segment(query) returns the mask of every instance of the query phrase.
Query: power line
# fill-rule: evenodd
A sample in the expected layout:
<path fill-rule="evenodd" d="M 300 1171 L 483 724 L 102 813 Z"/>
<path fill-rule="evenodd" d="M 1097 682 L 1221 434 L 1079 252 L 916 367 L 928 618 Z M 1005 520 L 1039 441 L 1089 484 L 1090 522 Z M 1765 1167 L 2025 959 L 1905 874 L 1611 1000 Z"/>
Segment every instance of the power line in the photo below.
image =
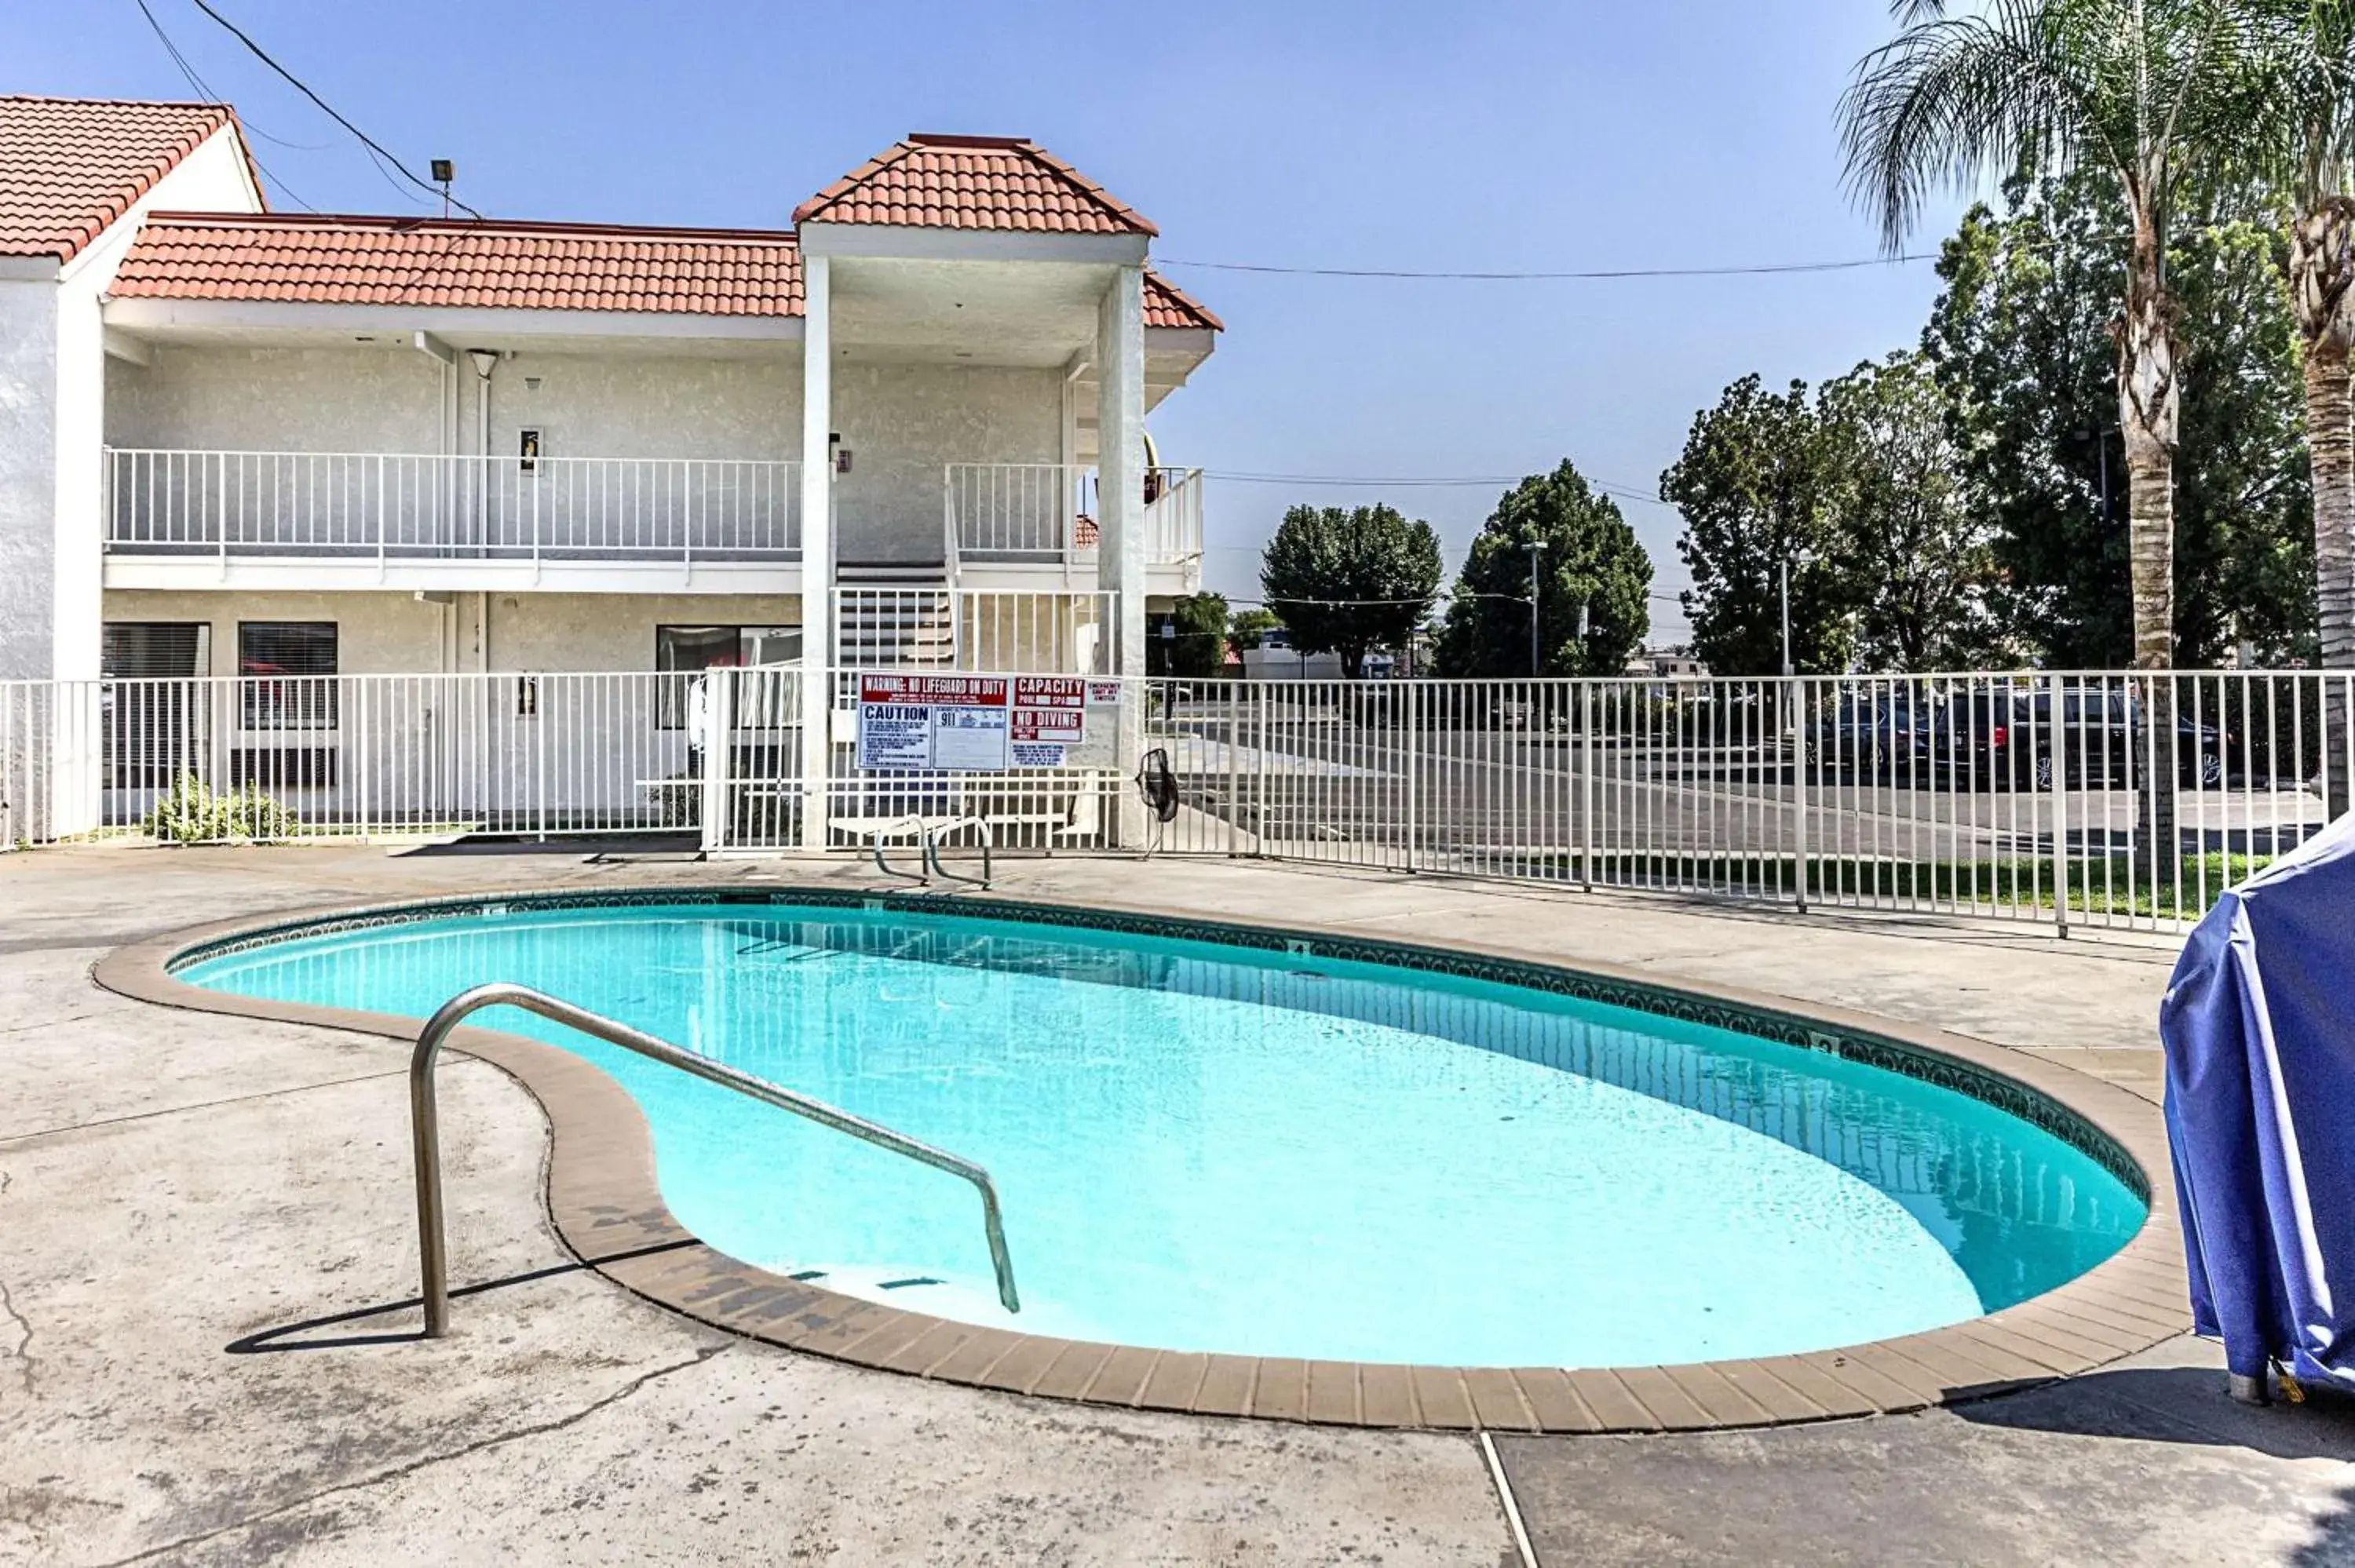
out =
<path fill-rule="evenodd" d="M 1273 473 L 1205 470 L 1206 477 L 1237 483 L 1399 488 L 1488 487 L 1498 485 L 1517 485 L 1531 476 L 1528 473 L 1452 476 L 1387 476 Z M 1615 497 L 1664 505 L 1670 504 L 1650 491 L 1581 475 L 1591 488 Z"/>
<path fill-rule="evenodd" d="M 165 31 L 145 0 L 135 0 L 137 6 L 180 73 L 202 100 L 210 102 L 227 102 L 197 72 Z M 265 164 L 249 143 L 246 149 L 257 170 L 280 190 L 281 195 L 299 207 L 316 213 L 317 209 Z M 312 150 L 271 135 L 240 117 L 240 129 L 290 150 Z"/>
<path fill-rule="evenodd" d="M 1825 261 L 1750 264 L 1678 268 L 1639 268 L 1542 270 L 1431 270 L 1295 266 L 1155 258 L 1156 266 L 1274 275 L 1429 281 L 1600 281 L 1648 278 L 1687 278 L 1822 273 L 1892 266 L 1938 259 L 1935 252 Z"/>
<path fill-rule="evenodd" d="M 166 33 L 145 0 L 133 0 L 184 78 L 206 102 L 226 103 L 229 100 L 211 88 Z M 303 151 L 321 151 L 325 144 L 296 143 L 272 134 L 240 115 L 239 127 L 244 132 L 289 150 Z"/>
<path fill-rule="evenodd" d="M 421 178 L 392 154 L 335 109 L 322 96 L 270 55 L 253 38 L 217 10 L 208 0 L 191 0 L 197 7 L 239 40 L 254 56 L 304 95 L 324 112 L 429 197 L 442 197 L 480 221 L 484 216 L 472 207 L 447 195 L 443 188 Z"/>
<path fill-rule="evenodd" d="M 1529 603 L 1528 596 L 1475 591 L 1460 591 L 1443 588 L 1425 598 L 1359 599 L 1327 599 L 1277 596 L 1273 597 L 1223 596 L 1231 605 L 1304 605 L 1323 608 L 1365 608 L 1430 604 L 1464 599 L 1482 599 L 1520 604 Z M 1680 602 L 1675 595 L 1653 591 L 1646 594 L 1647 600 L 1675 604 Z"/>

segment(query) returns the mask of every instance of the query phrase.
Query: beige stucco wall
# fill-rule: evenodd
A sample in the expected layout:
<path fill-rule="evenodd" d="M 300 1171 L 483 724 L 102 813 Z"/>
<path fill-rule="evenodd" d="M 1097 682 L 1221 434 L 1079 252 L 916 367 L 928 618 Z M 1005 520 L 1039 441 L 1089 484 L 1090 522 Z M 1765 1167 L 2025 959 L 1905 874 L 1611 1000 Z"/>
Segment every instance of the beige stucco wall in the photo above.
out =
<path fill-rule="evenodd" d="M 797 344 L 759 358 L 687 358 L 521 351 L 498 364 L 490 385 L 494 453 L 515 453 L 520 429 L 539 428 L 548 457 L 792 460 L 800 455 L 802 375 Z M 474 450 L 478 379 L 470 361 L 461 358 L 463 450 Z"/>
<path fill-rule="evenodd" d="M 797 626 L 802 604 L 797 596 L 678 595 L 460 594 L 446 607 L 399 593 L 240 593 L 110 590 L 104 599 L 106 620 L 210 623 L 212 674 L 236 674 L 237 625 L 241 620 L 332 621 L 337 624 L 340 673 L 356 674 L 506 671 L 651 671 L 655 666 L 655 629 L 659 625 Z"/>
<path fill-rule="evenodd" d="M 943 558 L 943 472 L 950 462 L 1060 462 L 1062 413 L 1060 372 L 995 366 L 845 363 L 834 368 L 833 427 L 854 455 L 852 471 L 835 482 L 838 559 L 846 561 L 932 561 Z"/>
<path fill-rule="evenodd" d="M 292 349 L 157 345 L 149 366 L 118 364 L 108 380 L 106 415 L 108 444 L 116 448 L 435 453 L 443 450 L 444 367 L 423 353 L 396 348 Z"/>
<path fill-rule="evenodd" d="M 450 372 L 437 359 L 389 337 L 383 344 L 346 348 L 169 345 L 160 346 L 150 367 L 123 366 L 108 389 L 108 440 L 115 446 L 216 450 L 411 453 L 478 450 L 477 376 L 466 356 Z M 792 459 L 799 451 L 799 353 L 782 351 L 760 357 L 713 358 L 522 351 L 497 363 L 491 382 L 492 452 L 513 454 L 521 428 L 538 428 L 546 457 Z M 445 377 L 455 383 L 455 421 L 446 418 Z"/>

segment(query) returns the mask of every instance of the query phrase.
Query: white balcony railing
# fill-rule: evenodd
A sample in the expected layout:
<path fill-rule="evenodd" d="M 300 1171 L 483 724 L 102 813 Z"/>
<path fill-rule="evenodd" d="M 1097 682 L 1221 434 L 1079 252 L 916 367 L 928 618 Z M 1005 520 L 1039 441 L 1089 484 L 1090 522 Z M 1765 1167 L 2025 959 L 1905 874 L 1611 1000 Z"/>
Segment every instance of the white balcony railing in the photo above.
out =
<path fill-rule="evenodd" d="M 1063 464 L 957 463 L 947 465 L 944 485 L 945 538 L 951 561 L 1063 564 L 1092 557 L 1095 549 L 1096 474 L 1092 469 Z M 1201 553 L 1203 486 L 1200 470 L 1165 467 L 1147 470 L 1144 524 L 1148 565 L 1164 566 L 1196 560 Z"/>
<path fill-rule="evenodd" d="M 1149 471 L 1148 491 L 1151 495 L 1143 520 L 1148 565 L 1171 565 L 1199 561 L 1203 550 L 1203 475 L 1199 469 L 1162 468 Z"/>
<path fill-rule="evenodd" d="M 107 546 L 117 554 L 368 559 L 776 561 L 798 558 L 801 536 L 797 462 L 768 460 L 540 458 L 527 465 L 517 458 L 466 455 L 108 449 Z"/>
<path fill-rule="evenodd" d="M 1092 474 L 1079 466 L 1039 463 L 954 463 L 947 465 L 944 489 L 946 537 L 953 559 L 981 561 L 1062 563 L 1082 547 L 1077 536 L 1077 521 L 1092 510 Z"/>

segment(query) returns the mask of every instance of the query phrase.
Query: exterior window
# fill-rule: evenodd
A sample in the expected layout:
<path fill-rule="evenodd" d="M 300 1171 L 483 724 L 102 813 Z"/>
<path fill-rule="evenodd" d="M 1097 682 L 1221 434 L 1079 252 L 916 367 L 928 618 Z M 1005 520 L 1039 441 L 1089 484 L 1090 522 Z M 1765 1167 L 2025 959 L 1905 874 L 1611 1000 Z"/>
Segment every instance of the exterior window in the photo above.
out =
<path fill-rule="evenodd" d="M 208 670 L 210 625 L 204 623 L 108 622 L 102 625 L 101 703 L 104 760 L 112 788 L 166 788 L 183 772 L 202 772 L 208 760 L 208 690 L 191 682 Z"/>
<path fill-rule="evenodd" d="M 334 622 L 240 622 L 239 626 L 239 662 L 241 727 L 248 730 L 325 730 L 337 726 L 338 627 Z"/>
<path fill-rule="evenodd" d="M 205 622 L 105 622 L 102 627 L 101 675 L 108 680 L 174 679 L 199 676 L 208 673 L 210 625 Z"/>
<path fill-rule="evenodd" d="M 798 660 L 802 647 L 799 628 L 716 626 L 657 626 L 655 630 L 655 670 L 676 676 L 663 683 L 659 696 L 657 724 L 663 729 L 685 728 L 693 676 L 712 668 L 786 665 Z M 780 712 L 771 711 L 750 721 L 771 727 L 785 722 Z M 760 700 L 763 710 L 781 710 L 783 694 L 781 690 Z M 740 714 L 730 722 L 741 725 L 747 720 Z M 782 682 L 762 684 L 782 687 Z"/>

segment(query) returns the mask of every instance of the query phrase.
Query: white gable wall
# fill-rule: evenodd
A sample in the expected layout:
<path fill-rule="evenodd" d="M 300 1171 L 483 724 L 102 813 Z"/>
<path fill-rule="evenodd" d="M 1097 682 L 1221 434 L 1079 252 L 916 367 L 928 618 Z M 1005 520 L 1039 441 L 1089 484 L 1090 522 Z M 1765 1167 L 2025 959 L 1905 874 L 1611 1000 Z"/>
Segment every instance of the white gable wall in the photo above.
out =
<path fill-rule="evenodd" d="M 61 268 L 27 277 L 39 264 L 0 261 L 14 276 L 0 273 L 0 677 L 93 678 L 100 673 L 102 529 L 100 514 L 106 374 L 100 299 L 146 214 L 158 209 L 254 211 L 261 206 L 233 129 L 224 126 L 183 160 L 91 245 Z"/>

